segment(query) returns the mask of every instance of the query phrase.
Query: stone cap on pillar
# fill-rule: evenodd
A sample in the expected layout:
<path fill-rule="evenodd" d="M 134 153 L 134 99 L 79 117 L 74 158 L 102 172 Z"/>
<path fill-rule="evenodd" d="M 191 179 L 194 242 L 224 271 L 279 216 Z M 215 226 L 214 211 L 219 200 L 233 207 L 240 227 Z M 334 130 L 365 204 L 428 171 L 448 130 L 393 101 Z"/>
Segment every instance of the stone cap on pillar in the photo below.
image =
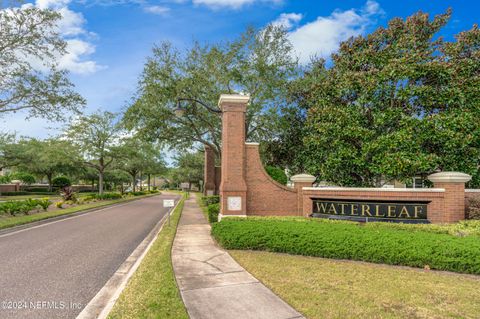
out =
<path fill-rule="evenodd" d="M 289 179 L 294 183 L 311 183 L 313 184 L 315 182 L 316 178 L 315 176 L 307 174 L 298 174 L 293 176 Z"/>
<path fill-rule="evenodd" d="M 472 177 L 470 175 L 460 172 L 438 172 L 440 173 L 435 173 L 428 176 L 427 178 L 434 183 L 465 183 L 471 180 Z"/>
<path fill-rule="evenodd" d="M 223 106 L 228 105 L 244 105 L 246 106 L 250 99 L 250 96 L 246 95 L 234 94 L 221 94 L 219 100 L 218 105 L 222 110 L 223 112 Z"/>

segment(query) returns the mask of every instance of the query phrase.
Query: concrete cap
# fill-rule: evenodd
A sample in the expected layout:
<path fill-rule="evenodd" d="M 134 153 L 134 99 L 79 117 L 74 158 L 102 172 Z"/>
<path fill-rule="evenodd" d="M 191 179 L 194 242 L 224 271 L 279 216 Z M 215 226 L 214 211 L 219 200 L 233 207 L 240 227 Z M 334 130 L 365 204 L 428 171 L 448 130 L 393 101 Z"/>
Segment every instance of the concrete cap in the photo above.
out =
<path fill-rule="evenodd" d="M 316 177 L 308 174 L 298 174 L 291 177 L 290 180 L 295 183 L 313 183 L 316 179 Z"/>
<path fill-rule="evenodd" d="M 221 106 L 226 103 L 231 104 L 246 104 L 249 102 L 250 98 L 248 95 L 232 94 L 221 94 L 218 104 L 220 106 Z"/>
<path fill-rule="evenodd" d="M 427 178 L 431 181 L 435 183 L 465 183 L 471 180 L 471 176 L 467 174 L 460 172 L 438 172 L 440 173 L 435 173 L 428 176 Z"/>
<path fill-rule="evenodd" d="M 20 184 L 23 183 L 19 180 L 11 180 L 11 183 L 14 184 Z"/>

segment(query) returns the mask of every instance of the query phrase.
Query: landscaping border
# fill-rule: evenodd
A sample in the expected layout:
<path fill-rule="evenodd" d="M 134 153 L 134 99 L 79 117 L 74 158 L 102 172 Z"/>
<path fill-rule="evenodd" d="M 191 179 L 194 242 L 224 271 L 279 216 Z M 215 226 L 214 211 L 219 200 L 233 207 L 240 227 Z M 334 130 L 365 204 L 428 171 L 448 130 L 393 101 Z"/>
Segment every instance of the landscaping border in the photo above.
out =
<path fill-rule="evenodd" d="M 28 221 L 23 223 L 13 224 L 12 226 L 8 226 L 4 227 L 0 226 L 0 236 L 10 233 L 20 231 L 32 227 L 40 226 L 44 224 L 61 220 L 68 218 L 77 216 L 114 206 L 125 204 L 133 201 L 155 196 L 161 195 L 163 193 L 156 193 L 154 194 L 149 194 L 132 198 L 120 199 L 113 202 L 107 203 L 103 203 L 104 205 L 82 209 L 78 211 L 68 212 L 61 214 L 51 216 L 47 216 L 33 221 Z M 33 215 L 24 215 L 27 216 L 35 216 Z"/>

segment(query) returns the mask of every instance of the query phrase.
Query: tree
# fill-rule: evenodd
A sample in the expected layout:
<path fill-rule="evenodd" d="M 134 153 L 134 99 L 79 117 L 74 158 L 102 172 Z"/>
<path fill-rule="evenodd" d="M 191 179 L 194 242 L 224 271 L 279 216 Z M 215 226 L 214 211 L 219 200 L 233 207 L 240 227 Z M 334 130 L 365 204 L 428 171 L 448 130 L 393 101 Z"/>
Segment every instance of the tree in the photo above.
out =
<path fill-rule="evenodd" d="M 117 168 L 118 168 L 128 173 L 132 179 L 132 185 L 133 191 L 135 191 L 138 174 L 142 172 L 148 174 L 148 188 L 150 188 L 150 175 L 161 171 L 165 165 L 158 146 L 142 140 L 136 136 L 124 138 L 121 144 L 118 148 L 117 151 L 120 157 L 118 161 Z"/>
<path fill-rule="evenodd" d="M 209 145 L 220 157 L 220 148 L 221 122 L 218 114 L 210 112 L 193 101 L 181 105 L 188 109 L 184 117 L 177 117 L 174 112 L 178 98 L 190 98 L 197 99 L 213 107 L 217 105 L 220 95 L 224 93 L 243 93 L 251 96 L 246 118 L 247 138 L 259 141 L 268 139 L 276 129 L 272 124 L 285 105 L 287 82 L 298 73 L 298 64 L 292 53 L 292 47 L 287 39 L 286 31 L 278 27 L 269 26 L 259 31 L 250 28 L 237 39 L 231 42 L 211 45 L 202 45 L 195 43 L 192 48 L 183 54 L 166 42 L 153 48 L 153 56 L 148 59 L 139 83 L 139 90 L 134 102 L 125 113 L 124 120 L 128 128 L 135 129 L 149 140 L 165 142 L 176 149 L 188 149 L 195 143 Z"/>
<path fill-rule="evenodd" d="M 172 180 L 173 184 L 179 184 L 183 182 L 188 182 L 190 189 L 192 184 L 199 184 L 199 180 L 203 180 L 204 156 L 202 152 L 188 153 L 190 152 L 185 152 L 178 155 L 175 159 L 175 168 L 171 170 L 169 176 Z"/>
<path fill-rule="evenodd" d="M 9 168 L 17 166 L 23 160 L 24 156 L 23 152 L 16 140 L 15 134 L 0 134 L 0 171 L 5 168 Z"/>
<path fill-rule="evenodd" d="M 66 53 L 66 44 L 57 31 L 57 26 L 61 18 L 60 14 L 49 9 L 41 9 L 28 4 L 18 7 L 13 7 L 0 10 L 0 116 L 10 113 L 25 110 L 29 111 L 29 117 L 42 117 L 54 120 L 63 119 L 66 111 L 77 111 L 85 102 L 83 98 L 73 90 L 73 84 L 67 79 L 68 73 L 64 70 L 59 70 L 56 59 Z"/>
<path fill-rule="evenodd" d="M 52 191 L 53 179 L 56 175 L 70 173 L 76 169 L 76 165 L 78 153 L 71 143 L 66 141 L 55 139 L 37 140 L 39 139 L 27 139 L 19 141 L 19 149 L 21 149 L 22 157 L 21 161 L 17 166 L 20 170 L 34 174 L 42 178 L 46 176 L 49 186 L 49 191 Z"/>
<path fill-rule="evenodd" d="M 300 81 L 296 82 L 292 95 L 304 109 L 308 109 L 307 130 L 304 140 L 305 152 L 301 159 L 308 171 L 324 179 L 341 185 L 370 186 L 381 185 L 383 180 L 396 179 L 403 180 L 418 175 L 426 175 L 438 170 L 458 170 L 474 175 L 472 185 L 479 185 L 480 140 L 480 31 L 476 25 L 470 30 L 457 34 L 455 41 L 447 42 L 435 35 L 450 20 L 450 11 L 430 19 L 428 14 L 420 12 L 404 20 L 397 18 L 390 21 L 387 28 L 380 28 L 368 36 L 357 36 L 341 44 L 338 53 L 333 54 L 331 66 L 327 68 L 324 61 L 317 61 Z"/>
<path fill-rule="evenodd" d="M 115 148 L 121 129 L 116 120 L 118 115 L 107 111 L 104 112 L 98 111 L 96 113 L 86 116 L 82 116 L 71 122 L 64 132 L 64 137 L 72 142 L 80 151 L 84 159 L 83 164 L 96 170 L 99 178 L 98 184 L 99 194 L 103 194 L 104 176 L 106 169 L 110 167 L 114 160 L 118 155 Z"/>

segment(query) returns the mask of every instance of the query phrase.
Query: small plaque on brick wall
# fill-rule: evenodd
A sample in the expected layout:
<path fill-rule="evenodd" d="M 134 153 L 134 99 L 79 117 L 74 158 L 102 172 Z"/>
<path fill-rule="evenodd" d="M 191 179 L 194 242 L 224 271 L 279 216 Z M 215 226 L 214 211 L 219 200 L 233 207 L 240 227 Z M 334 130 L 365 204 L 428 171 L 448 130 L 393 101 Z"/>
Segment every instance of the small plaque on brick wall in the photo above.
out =
<path fill-rule="evenodd" d="M 207 190 L 207 196 L 209 196 L 214 195 L 214 191 L 212 190 Z"/>
<path fill-rule="evenodd" d="M 227 200 L 227 204 L 228 210 L 233 211 L 240 211 L 242 208 L 242 198 L 240 197 L 228 197 Z"/>

